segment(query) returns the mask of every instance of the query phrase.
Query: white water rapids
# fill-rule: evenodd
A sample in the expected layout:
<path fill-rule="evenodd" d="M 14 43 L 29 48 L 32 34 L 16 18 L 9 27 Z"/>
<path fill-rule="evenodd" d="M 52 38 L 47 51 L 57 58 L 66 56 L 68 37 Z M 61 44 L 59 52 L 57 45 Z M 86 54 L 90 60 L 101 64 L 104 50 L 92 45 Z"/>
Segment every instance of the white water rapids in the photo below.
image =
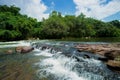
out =
<path fill-rule="evenodd" d="M 38 71 L 38 75 L 41 75 L 38 77 L 49 77 L 54 79 L 55 80 L 55 79 L 58 80 L 86 80 L 82 77 L 78 77 L 80 76 L 74 71 L 72 71 L 72 68 L 76 65 L 77 61 L 76 63 L 75 59 L 68 58 L 63 55 L 60 55 L 60 52 L 57 53 L 59 54 L 55 56 L 51 55 L 47 49 L 46 51 L 42 51 L 40 54 L 40 55 L 45 56 L 49 57 L 48 56 L 50 57 L 43 60 L 41 61 L 43 62 L 38 63 L 40 67 L 43 67 Z M 36 55 L 38 55 L 37 53 Z"/>
<path fill-rule="evenodd" d="M 73 42 L 71 43 L 67 43 L 61 42 L 63 43 L 61 44 L 65 46 L 59 47 L 63 49 L 59 51 L 58 49 L 56 50 L 55 50 L 51 48 L 46 49 L 42 49 L 41 45 L 45 45 L 40 43 L 35 44 L 35 45 L 37 49 L 34 51 L 37 51 L 35 55 L 36 56 L 43 56 L 44 58 L 38 62 L 34 64 L 39 67 L 39 68 L 37 72 L 38 73 L 36 73 L 39 78 L 39 80 L 41 80 L 45 78 L 45 80 L 120 80 L 120 77 L 107 68 L 107 67 L 102 61 L 92 58 L 85 58 L 81 56 L 77 56 L 76 55 L 77 59 L 74 57 L 76 52 L 73 48 L 70 48 L 73 46 Z M 58 41 L 57 43 L 48 42 L 47 44 L 51 45 L 52 43 L 52 46 L 61 46 L 61 45 Z M 66 55 L 66 54 L 70 54 L 73 55 L 69 57 L 67 56 Z M 64 50 L 67 50 L 67 52 L 65 51 L 64 53 Z M 78 58 L 79 60 L 79 61 L 77 60 Z M 81 53 L 76 53 L 79 54 Z"/>
<path fill-rule="evenodd" d="M 71 57 L 67 57 L 61 54 L 61 52 L 55 52 L 54 54 L 50 53 L 50 49 L 45 49 L 47 50 L 35 50 L 39 52 L 34 55 L 39 56 L 43 56 L 47 58 L 45 58 L 41 61 L 36 63 L 40 68 L 37 72 L 37 76 L 38 76 L 40 80 L 43 78 L 47 78 L 47 80 L 108 80 L 106 79 L 105 79 L 104 75 L 101 74 L 105 74 L 104 73 L 108 75 L 108 74 L 103 71 L 100 70 L 105 70 L 106 68 L 106 66 L 101 63 L 103 62 L 93 59 L 85 59 L 81 57 L 78 58 L 82 61 L 79 62 L 75 59 Z M 108 79 L 111 80 L 115 80 L 113 79 Z M 92 69 L 93 71 L 92 73 L 91 71 Z M 90 71 L 89 70 L 90 67 Z M 89 69 L 86 69 L 87 68 Z M 102 75 L 99 75 L 100 74 Z"/>
<path fill-rule="evenodd" d="M 37 70 L 35 75 L 36 75 L 37 78 L 34 80 L 120 80 L 120 75 L 119 75 L 108 69 L 106 65 L 101 61 L 94 58 L 95 57 L 86 58 L 80 55 L 80 56 L 76 54 L 82 54 L 82 52 L 78 52 L 73 48 L 74 42 L 59 42 L 41 41 L 21 41 L 17 42 L 8 42 L 4 43 L 2 41 L 0 44 L 1 44 L 0 48 L 14 47 L 21 46 L 27 46 L 31 45 L 32 46 L 35 48 L 30 54 L 28 52 L 27 56 L 33 55 L 30 58 L 31 61 L 31 58 L 37 58 L 40 60 L 32 63 L 35 66 L 37 66 Z M 47 46 L 50 48 L 43 47 L 43 46 Z M 84 52 L 84 53 L 89 54 L 89 53 Z M 26 55 L 22 55 L 22 57 Z M 18 57 L 20 56 L 18 55 L 17 55 Z M 79 43 L 74 43 L 77 44 Z M 42 46 L 40 45 L 44 45 Z M 69 55 L 70 53 L 70 57 Z M 66 56 L 67 55 L 69 56 Z"/>

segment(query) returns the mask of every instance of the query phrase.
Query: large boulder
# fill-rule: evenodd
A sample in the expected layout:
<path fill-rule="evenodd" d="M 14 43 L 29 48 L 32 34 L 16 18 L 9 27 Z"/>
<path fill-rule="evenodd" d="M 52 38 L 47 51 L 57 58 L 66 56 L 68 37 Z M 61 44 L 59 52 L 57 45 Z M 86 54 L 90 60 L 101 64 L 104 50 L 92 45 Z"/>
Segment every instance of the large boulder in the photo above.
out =
<path fill-rule="evenodd" d="M 30 46 L 20 46 L 16 47 L 15 51 L 19 53 L 27 53 L 32 51 L 33 49 L 34 51 L 34 48 Z"/>

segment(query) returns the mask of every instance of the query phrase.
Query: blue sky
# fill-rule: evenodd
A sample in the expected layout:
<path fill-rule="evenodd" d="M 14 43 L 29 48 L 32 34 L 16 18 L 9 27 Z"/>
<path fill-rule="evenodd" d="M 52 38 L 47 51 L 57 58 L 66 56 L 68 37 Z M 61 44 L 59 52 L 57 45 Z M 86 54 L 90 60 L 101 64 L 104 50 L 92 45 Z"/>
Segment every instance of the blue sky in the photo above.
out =
<path fill-rule="evenodd" d="M 23 14 L 26 14 L 31 17 L 38 18 L 36 19 L 41 20 L 44 16 L 44 18 L 48 18 L 49 15 L 51 11 L 55 10 L 60 12 L 64 15 L 68 14 L 70 15 L 74 15 L 78 16 L 81 12 L 85 14 L 87 17 L 91 17 L 102 20 L 107 17 L 109 16 L 110 17 L 113 19 L 115 18 L 110 16 L 114 14 L 119 18 L 120 18 L 119 13 L 120 13 L 120 0 L 0 0 L 0 5 L 14 5 L 21 8 L 21 11 L 19 11 Z M 116 14 L 117 12 L 118 14 Z"/>
<path fill-rule="evenodd" d="M 116 13 L 111 15 L 104 18 L 103 21 L 108 22 L 114 20 L 119 20 L 120 22 L 120 11 Z"/>
<path fill-rule="evenodd" d="M 57 11 L 62 12 L 62 14 L 72 14 L 73 15 L 74 14 L 76 9 L 75 10 L 75 5 L 73 1 L 74 0 L 41 0 L 45 3 L 44 4 L 48 6 L 48 10 L 45 12 L 49 12 L 48 13 L 52 11 L 52 10 L 56 10 Z"/>

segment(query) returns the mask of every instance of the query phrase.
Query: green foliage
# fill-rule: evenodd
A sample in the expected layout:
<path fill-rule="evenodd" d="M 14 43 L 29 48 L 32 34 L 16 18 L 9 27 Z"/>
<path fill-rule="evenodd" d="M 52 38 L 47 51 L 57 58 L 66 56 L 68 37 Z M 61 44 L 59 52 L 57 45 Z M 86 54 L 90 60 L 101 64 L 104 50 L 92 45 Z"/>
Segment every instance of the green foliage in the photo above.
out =
<path fill-rule="evenodd" d="M 60 18 L 58 14 L 57 16 L 57 13 L 52 14 L 54 13 L 52 13 L 49 19 L 45 20 L 42 25 L 41 35 L 44 35 L 41 37 L 46 38 L 51 38 L 55 39 L 60 38 L 67 36 L 67 32 L 68 28 L 67 26 L 61 17 Z"/>
<path fill-rule="evenodd" d="M 33 38 L 48 39 L 57 39 L 69 37 L 77 38 L 84 37 L 120 37 L 120 22 L 117 20 L 116 20 L 109 22 L 103 22 L 99 20 L 94 19 L 89 17 L 86 17 L 82 12 L 81 14 L 77 16 L 71 15 L 66 15 L 63 17 L 61 13 L 56 11 L 54 11 L 50 14 L 48 19 L 43 19 L 43 21 L 42 22 L 38 22 L 36 19 L 29 17 L 26 15 L 22 15 L 19 13 L 20 9 L 20 8 L 13 6 L 0 5 L 0 40 L 4 41 L 13 40 L 17 40 Z"/>
<path fill-rule="evenodd" d="M 12 31 L 6 30 L 0 30 L 0 38 L 3 40 L 12 40 L 19 39 L 21 35 L 20 33 L 13 30 Z"/>
<path fill-rule="evenodd" d="M 114 26 L 117 26 L 115 27 L 120 28 L 120 21 L 116 20 L 109 22 L 111 24 Z"/>
<path fill-rule="evenodd" d="M 26 39 L 32 37 L 32 34 L 33 28 L 38 26 L 40 26 L 36 24 L 38 24 L 37 20 L 26 16 L 27 15 L 20 15 L 19 10 L 20 12 L 20 9 L 16 7 L 12 6 L 9 7 L 5 5 L 1 6 L 0 7 L 0 30 L 1 28 L 0 33 L 0 40 L 15 40 Z"/>
<path fill-rule="evenodd" d="M 9 7 L 6 5 L 0 5 L 0 12 L 10 12 L 14 15 L 19 15 L 20 8 L 14 6 L 14 5 Z"/>

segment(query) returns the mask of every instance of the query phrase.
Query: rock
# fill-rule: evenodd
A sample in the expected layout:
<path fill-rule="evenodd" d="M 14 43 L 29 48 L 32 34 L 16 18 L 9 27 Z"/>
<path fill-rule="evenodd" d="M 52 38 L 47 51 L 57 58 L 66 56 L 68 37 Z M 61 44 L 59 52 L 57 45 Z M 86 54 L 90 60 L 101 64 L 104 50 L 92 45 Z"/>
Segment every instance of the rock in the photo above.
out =
<path fill-rule="evenodd" d="M 98 60 L 100 60 L 104 62 L 107 62 L 108 60 L 108 58 L 103 56 L 104 57 L 98 57 Z"/>
<path fill-rule="evenodd" d="M 52 48 L 52 46 L 47 45 L 43 45 L 42 47 L 41 45 L 41 50 L 44 50 Z"/>
<path fill-rule="evenodd" d="M 105 44 L 81 44 L 74 47 L 77 48 L 79 52 L 86 51 L 90 52 L 104 56 L 112 60 L 117 56 L 120 55 L 120 48 L 113 46 L 115 45 Z"/>
<path fill-rule="evenodd" d="M 84 58 L 90 58 L 90 56 L 86 54 L 85 53 Z"/>
<path fill-rule="evenodd" d="M 13 54 L 14 53 L 13 50 L 7 50 L 6 53 L 9 54 Z"/>
<path fill-rule="evenodd" d="M 26 53 L 31 52 L 34 48 L 30 46 L 18 46 L 17 48 L 16 46 L 16 50 L 15 48 L 16 52 L 21 53 Z"/>
<path fill-rule="evenodd" d="M 33 49 L 34 51 L 34 48 L 30 46 L 25 46 L 24 48 L 23 46 L 21 53 L 27 53 L 32 51 Z"/>
<path fill-rule="evenodd" d="M 103 55 L 105 56 L 111 60 L 113 60 L 118 56 L 120 56 L 120 50 L 112 50 L 107 52 Z"/>
<path fill-rule="evenodd" d="M 120 61 L 118 61 L 110 60 L 106 63 L 108 68 L 115 71 L 120 71 Z"/>
<path fill-rule="evenodd" d="M 23 46 L 19 46 L 17 47 L 16 47 L 15 51 L 19 53 L 21 53 L 22 49 Z"/>
<path fill-rule="evenodd" d="M 120 55 L 120 44 L 81 44 L 74 47 L 77 48 L 79 52 L 85 51 L 93 53 L 93 55 L 94 55 L 98 56 L 96 57 L 97 59 L 102 61 L 106 63 L 107 67 L 111 70 L 115 71 L 120 72 L 120 61 L 116 61 L 119 59 L 117 59 Z M 102 56 L 99 56 L 100 55 Z"/>

